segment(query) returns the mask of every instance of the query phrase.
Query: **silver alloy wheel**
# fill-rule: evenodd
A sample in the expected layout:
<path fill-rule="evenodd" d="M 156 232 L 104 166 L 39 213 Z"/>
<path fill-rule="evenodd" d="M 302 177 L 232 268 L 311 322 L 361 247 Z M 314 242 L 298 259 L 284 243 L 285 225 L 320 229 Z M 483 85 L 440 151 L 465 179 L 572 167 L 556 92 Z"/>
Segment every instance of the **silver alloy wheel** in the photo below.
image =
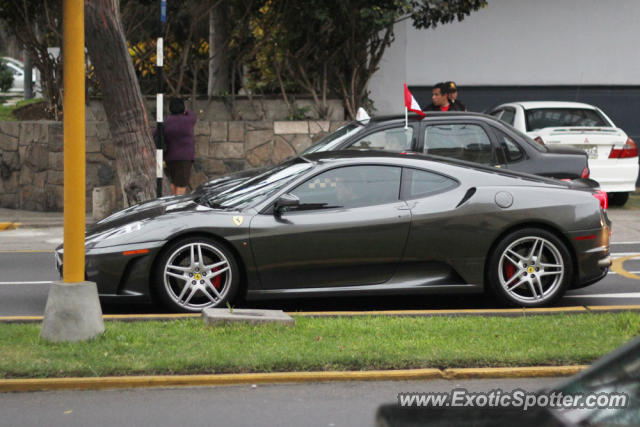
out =
<path fill-rule="evenodd" d="M 551 242 L 544 238 L 536 236 L 526 236 L 512 242 L 501 254 L 498 269 L 498 276 L 502 287 L 508 296 L 517 301 L 526 303 L 541 302 L 553 296 L 561 285 L 565 274 L 564 261 L 558 248 Z"/>
<path fill-rule="evenodd" d="M 232 272 L 229 261 L 225 255 L 217 248 L 210 244 L 202 242 L 193 242 L 180 247 L 172 253 L 165 264 L 163 272 L 164 284 L 167 294 L 176 304 L 190 311 L 198 311 L 204 308 L 218 306 L 225 297 L 229 291 L 232 278 Z"/>

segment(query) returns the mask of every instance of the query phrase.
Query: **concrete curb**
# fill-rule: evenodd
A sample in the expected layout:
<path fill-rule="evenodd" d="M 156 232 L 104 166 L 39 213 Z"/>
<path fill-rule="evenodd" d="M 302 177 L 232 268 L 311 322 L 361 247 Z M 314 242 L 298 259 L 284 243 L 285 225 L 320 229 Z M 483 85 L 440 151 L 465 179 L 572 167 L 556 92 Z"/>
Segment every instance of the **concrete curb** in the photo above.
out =
<path fill-rule="evenodd" d="M 335 311 L 313 312 L 286 312 L 289 316 L 304 317 L 348 317 L 371 316 L 406 317 L 466 316 L 518 317 L 537 315 L 576 314 L 618 312 L 640 312 L 640 305 L 618 305 L 614 306 L 584 306 L 520 309 L 473 309 L 451 310 L 395 310 L 373 311 Z M 195 318 L 201 318 L 201 313 L 176 313 L 170 314 L 103 315 L 104 321 L 122 321 L 126 322 L 143 321 L 164 321 Z M 44 316 L 0 316 L 0 323 L 35 323 L 42 322 Z"/>
<path fill-rule="evenodd" d="M 224 386 L 229 385 L 346 381 L 406 381 L 410 380 L 459 379 L 555 377 L 572 375 L 589 367 L 585 365 L 568 366 L 491 368 L 431 369 L 420 369 L 376 371 L 332 371 L 231 374 L 203 375 L 145 376 L 89 377 L 29 379 L 10 379 L 0 380 L 0 392 L 25 392 L 59 390 L 87 390 L 164 387 Z"/>

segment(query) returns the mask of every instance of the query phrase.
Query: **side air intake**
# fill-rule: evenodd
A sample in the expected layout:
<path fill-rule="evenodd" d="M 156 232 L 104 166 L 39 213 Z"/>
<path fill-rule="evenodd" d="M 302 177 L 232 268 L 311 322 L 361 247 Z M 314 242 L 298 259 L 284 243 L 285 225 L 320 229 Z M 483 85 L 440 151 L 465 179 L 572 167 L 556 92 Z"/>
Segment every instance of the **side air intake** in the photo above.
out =
<path fill-rule="evenodd" d="M 470 187 L 466 192 L 464 196 L 461 200 L 456 207 L 457 208 L 463 204 L 467 201 L 475 194 L 476 190 L 476 188 L 474 187 Z"/>

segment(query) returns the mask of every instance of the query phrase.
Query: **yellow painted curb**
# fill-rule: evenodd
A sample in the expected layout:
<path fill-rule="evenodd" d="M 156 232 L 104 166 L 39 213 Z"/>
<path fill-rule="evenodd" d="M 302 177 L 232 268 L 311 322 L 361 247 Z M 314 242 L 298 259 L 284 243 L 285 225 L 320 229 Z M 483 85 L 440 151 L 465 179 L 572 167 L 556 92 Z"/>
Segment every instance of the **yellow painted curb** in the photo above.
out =
<path fill-rule="evenodd" d="M 18 222 L 0 222 L 0 231 L 13 230 L 17 228 L 22 224 Z"/>
<path fill-rule="evenodd" d="M 593 312 L 622 311 L 640 311 L 640 305 L 618 305 L 614 306 L 581 306 L 544 308 L 492 309 L 432 310 L 395 310 L 373 311 L 336 311 L 314 312 L 285 312 L 289 315 L 299 317 L 336 317 L 343 316 L 348 317 L 371 316 L 412 316 L 416 317 L 443 316 L 515 316 L 564 314 L 577 314 Z M 163 321 L 196 318 L 202 317 L 199 313 L 162 313 L 158 314 L 137 314 L 103 315 L 104 321 Z M 43 316 L 0 316 L 0 323 L 28 323 L 39 322 L 43 321 Z"/>
<path fill-rule="evenodd" d="M 416 369 L 414 370 L 367 371 L 299 372 L 201 375 L 151 376 L 86 377 L 68 378 L 21 379 L 0 380 L 0 391 L 7 392 L 41 391 L 46 390 L 86 390 L 122 388 L 195 386 L 209 386 L 278 383 L 314 382 L 335 381 L 392 380 L 414 380 L 437 379 L 443 378 L 442 371 L 438 369 Z"/>
<path fill-rule="evenodd" d="M 440 370 L 436 369 L 383 370 L 365 371 L 333 371 L 262 373 L 203 375 L 145 376 L 89 377 L 29 379 L 12 379 L 0 380 L 0 392 L 21 392 L 55 390 L 90 390 L 123 388 L 197 386 L 215 386 L 232 385 L 343 381 L 391 381 L 476 378 L 511 378 L 568 376 L 584 370 L 588 366 L 559 366 L 556 367 L 473 368 Z"/>
<path fill-rule="evenodd" d="M 640 305 L 615 305 L 613 306 L 586 306 L 586 308 L 590 311 L 636 311 L 640 310 Z"/>
<path fill-rule="evenodd" d="M 446 379 L 461 379 L 484 378 L 513 378 L 536 377 L 546 377 L 569 376 L 573 375 L 587 368 L 589 365 L 578 365 L 574 366 L 550 366 L 538 367 L 513 367 L 491 368 L 465 368 L 445 369 L 443 373 Z"/>
<path fill-rule="evenodd" d="M 504 316 L 520 315 L 524 316 L 528 314 L 549 314 L 583 312 L 589 311 L 584 306 L 570 306 L 568 307 L 536 308 L 491 309 L 461 309 L 439 310 L 391 310 L 369 311 L 335 311 L 313 312 L 289 312 L 286 314 L 307 317 L 342 316 L 364 316 L 368 315 L 383 316 L 426 316 L 449 315 L 480 315 L 487 316 L 491 315 Z"/>

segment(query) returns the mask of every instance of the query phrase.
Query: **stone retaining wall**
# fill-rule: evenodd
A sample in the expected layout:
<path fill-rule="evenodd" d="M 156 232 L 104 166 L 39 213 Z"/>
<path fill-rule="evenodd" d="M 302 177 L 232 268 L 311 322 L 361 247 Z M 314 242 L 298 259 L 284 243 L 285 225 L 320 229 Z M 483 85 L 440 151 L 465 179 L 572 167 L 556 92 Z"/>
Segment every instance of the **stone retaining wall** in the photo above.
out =
<path fill-rule="evenodd" d="M 190 184 L 194 187 L 209 178 L 252 167 L 275 164 L 302 151 L 323 135 L 343 125 L 345 121 L 209 121 L 199 120 L 195 128 L 196 158 Z M 35 122 L 0 122 L 0 207 L 44 211 L 61 211 L 63 206 L 63 145 L 62 124 L 58 122 L 39 121 Z M 88 121 L 86 129 L 86 196 L 87 210 L 91 209 L 93 188 L 110 185 L 119 187 L 115 170 L 115 154 L 107 122 L 101 121 Z M 122 207 L 122 199 L 116 190 L 118 207 Z"/>

